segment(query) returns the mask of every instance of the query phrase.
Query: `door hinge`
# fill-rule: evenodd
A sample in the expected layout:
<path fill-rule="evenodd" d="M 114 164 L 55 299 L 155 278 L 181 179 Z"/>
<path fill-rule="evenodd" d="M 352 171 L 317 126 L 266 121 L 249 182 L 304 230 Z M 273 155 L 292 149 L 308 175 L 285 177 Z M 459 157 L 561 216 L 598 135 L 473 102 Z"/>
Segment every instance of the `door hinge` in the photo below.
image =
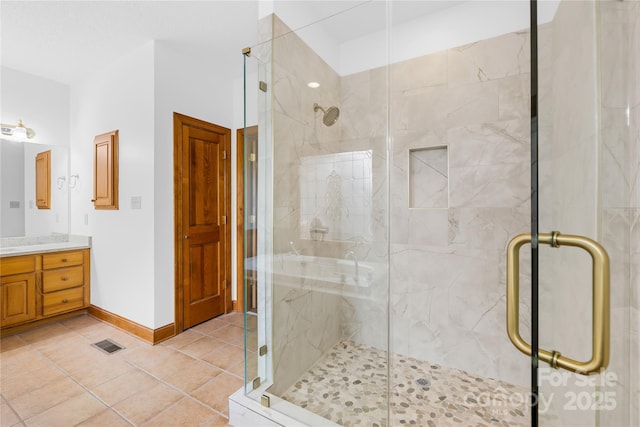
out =
<path fill-rule="evenodd" d="M 264 345 L 259 348 L 259 355 L 262 356 L 266 355 L 267 353 L 267 345 Z"/>
<path fill-rule="evenodd" d="M 254 215 L 250 215 L 249 218 L 249 222 L 250 224 L 254 224 L 256 221 L 256 216 Z"/>
<path fill-rule="evenodd" d="M 268 395 L 264 394 L 261 397 L 261 405 L 268 408 L 270 407 L 270 398 Z"/>
<path fill-rule="evenodd" d="M 267 83 L 264 81 L 259 81 L 259 89 L 264 92 L 267 92 Z"/>
<path fill-rule="evenodd" d="M 227 158 L 227 151 L 225 150 L 223 150 L 222 156 L 223 160 L 226 160 Z"/>
<path fill-rule="evenodd" d="M 254 153 L 250 153 L 250 154 L 249 158 L 250 162 L 255 162 L 256 160 L 256 154 Z"/>
<path fill-rule="evenodd" d="M 252 386 L 254 390 L 258 388 L 260 386 L 261 382 L 261 381 L 260 377 L 257 377 L 252 380 Z"/>
<path fill-rule="evenodd" d="M 227 223 L 227 216 L 225 215 L 223 216 L 222 217 L 222 224 L 226 225 Z"/>

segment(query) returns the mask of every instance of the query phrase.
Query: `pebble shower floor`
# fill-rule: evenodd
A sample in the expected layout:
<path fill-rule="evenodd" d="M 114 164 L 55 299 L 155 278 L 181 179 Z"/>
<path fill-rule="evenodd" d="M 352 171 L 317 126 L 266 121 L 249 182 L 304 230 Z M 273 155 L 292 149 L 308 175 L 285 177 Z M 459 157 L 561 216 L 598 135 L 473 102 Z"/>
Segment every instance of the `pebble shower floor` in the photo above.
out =
<path fill-rule="evenodd" d="M 528 406 L 521 398 L 528 396 L 528 389 L 497 380 L 475 376 L 463 371 L 444 367 L 424 361 L 398 355 L 392 355 L 392 378 L 391 397 L 387 400 L 387 352 L 350 341 L 341 341 L 336 345 L 292 386 L 282 395 L 284 399 L 344 426 L 368 426 L 387 427 L 388 413 L 391 426 L 427 426 L 431 427 L 454 426 L 527 426 L 531 423 Z"/>

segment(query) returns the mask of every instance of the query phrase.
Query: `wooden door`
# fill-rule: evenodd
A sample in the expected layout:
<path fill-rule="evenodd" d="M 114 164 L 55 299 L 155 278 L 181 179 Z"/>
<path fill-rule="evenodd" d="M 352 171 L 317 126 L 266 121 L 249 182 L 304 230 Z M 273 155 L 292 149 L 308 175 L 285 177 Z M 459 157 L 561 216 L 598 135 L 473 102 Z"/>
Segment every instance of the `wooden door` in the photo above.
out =
<path fill-rule="evenodd" d="M 176 238 L 176 323 L 178 332 L 222 314 L 231 311 L 230 266 L 230 177 L 230 162 L 227 158 L 230 150 L 230 129 L 174 113 L 174 143 Z"/>

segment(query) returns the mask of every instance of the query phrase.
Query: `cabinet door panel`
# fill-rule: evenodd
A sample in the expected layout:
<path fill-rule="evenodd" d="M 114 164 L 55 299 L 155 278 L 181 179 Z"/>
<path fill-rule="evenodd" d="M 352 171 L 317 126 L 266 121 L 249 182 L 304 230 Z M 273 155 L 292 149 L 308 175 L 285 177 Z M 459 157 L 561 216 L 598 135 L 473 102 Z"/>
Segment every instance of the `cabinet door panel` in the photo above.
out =
<path fill-rule="evenodd" d="M 35 319 L 36 317 L 36 275 L 34 273 L 9 276 L 2 277 L 0 297 L 1 299 L 0 305 L 1 309 L 0 326 L 7 326 Z"/>

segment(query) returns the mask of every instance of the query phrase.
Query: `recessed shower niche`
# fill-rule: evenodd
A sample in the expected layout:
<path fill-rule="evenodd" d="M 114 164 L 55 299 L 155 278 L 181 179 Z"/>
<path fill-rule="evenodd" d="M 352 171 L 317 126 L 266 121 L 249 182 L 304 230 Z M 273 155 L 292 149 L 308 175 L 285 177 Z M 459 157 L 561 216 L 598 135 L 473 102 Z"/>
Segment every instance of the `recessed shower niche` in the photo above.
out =
<path fill-rule="evenodd" d="M 446 146 L 433 147 L 414 149 L 409 150 L 409 170 L 408 174 L 409 198 L 409 208 L 448 208 L 448 203 L 449 183 L 448 160 L 448 150 Z"/>

